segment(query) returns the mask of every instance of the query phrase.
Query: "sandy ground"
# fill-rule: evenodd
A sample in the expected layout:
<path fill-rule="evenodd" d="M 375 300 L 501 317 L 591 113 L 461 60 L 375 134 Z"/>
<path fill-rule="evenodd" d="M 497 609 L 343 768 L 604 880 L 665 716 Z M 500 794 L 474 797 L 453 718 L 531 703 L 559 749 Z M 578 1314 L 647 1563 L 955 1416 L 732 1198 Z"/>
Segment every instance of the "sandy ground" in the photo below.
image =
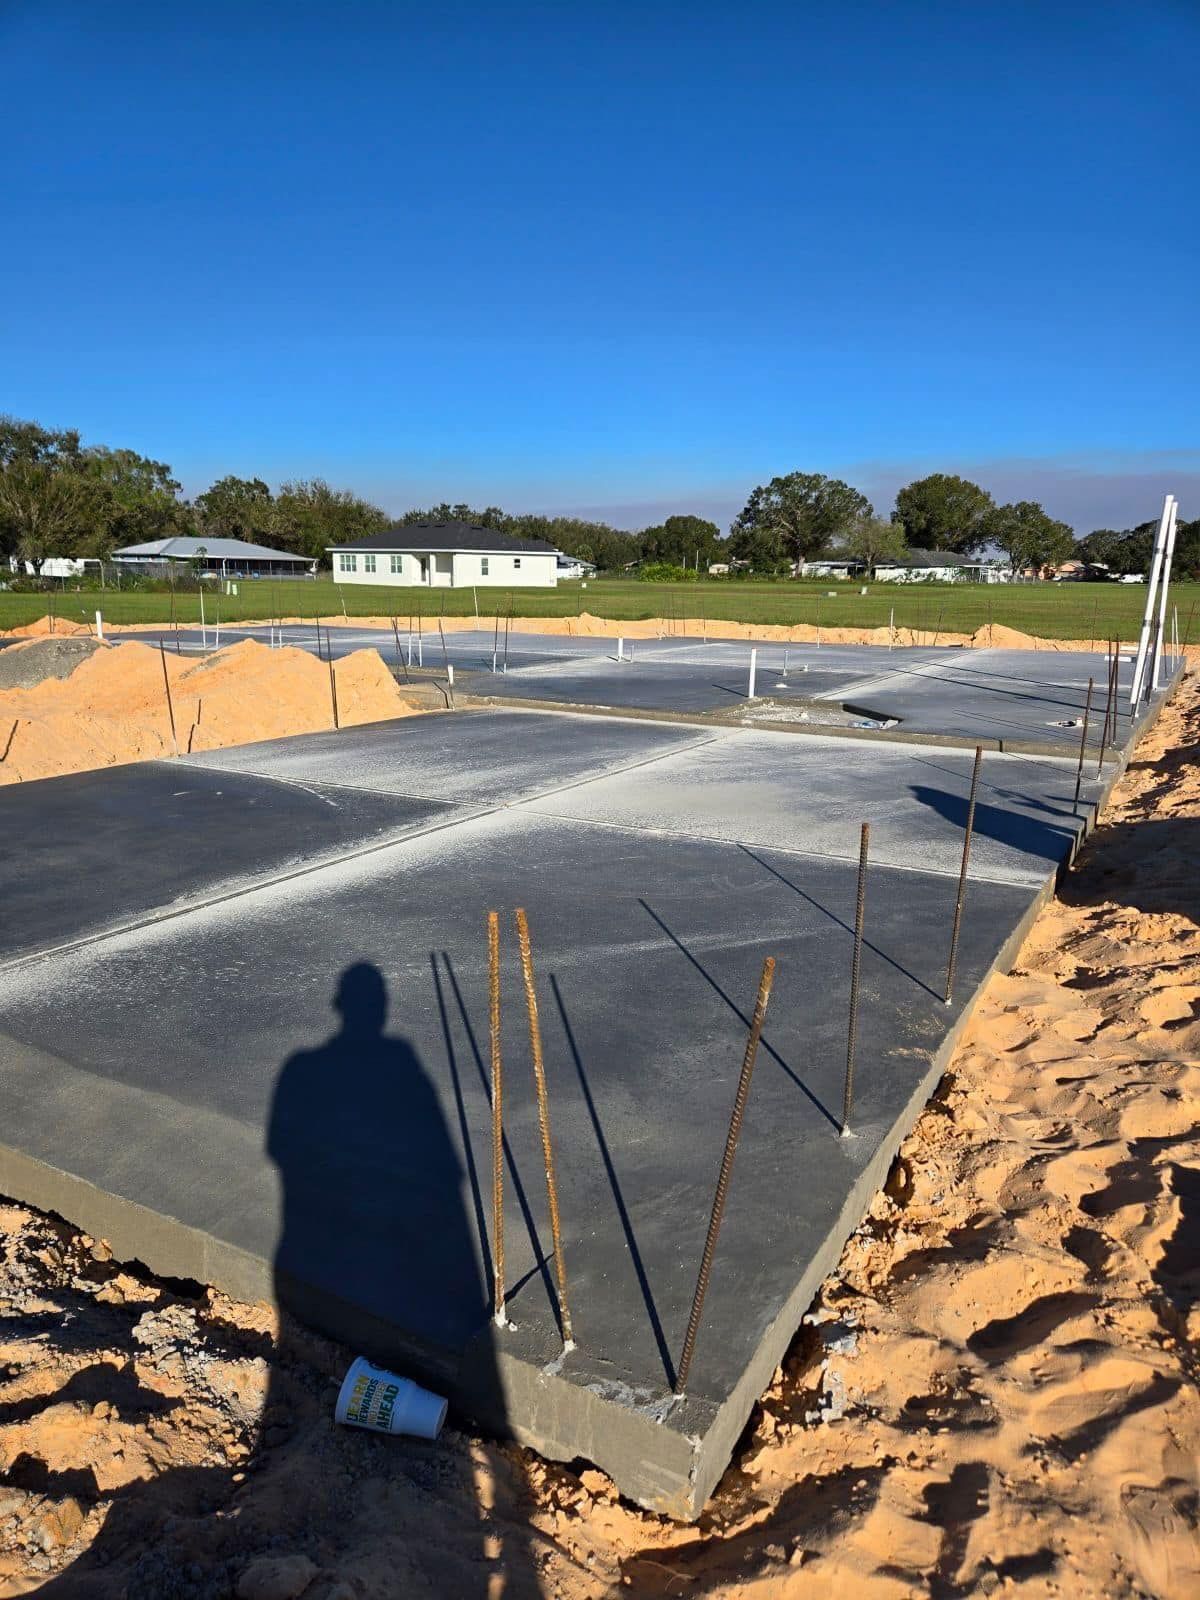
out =
<path fill-rule="evenodd" d="M 199 661 L 134 642 L 100 647 L 64 679 L 48 678 L 30 688 L 0 689 L 0 785 L 111 765 L 326 729 L 334 724 L 329 666 L 297 647 L 274 650 L 248 640 Z M 413 714 L 418 707 L 403 695 L 376 650 L 360 650 L 334 663 L 338 722 L 344 726 Z M 33 634 L 29 643 L 7 646 L 4 659 L 42 648 Z M 164 679 L 164 666 L 170 686 L 170 704 Z"/>
<path fill-rule="evenodd" d="M 900 1152 L 887 1185 L 824 1287 L 701 1523 L 684 1528 L 624 1506 L 601 1473 L 549 1466 L 526 1452 L 448 1430 L 437 1444 L 379 1439 L 332 1425 L 335 1387 L 351 1353 L 196 1285 L 160 1282 L 59 1222 L 12 1205 L 0 1211 L 0 1595 L 346 1600 L 424 1593 L 457 1597 L 745 1596 L 755 1600 L 1002 1595 L 1190 1600 L 1199 1593 L 1200 1138 L 1194 1109 L 1200 1086 L 1200 693 L 1190 680 L 1144 742 L 1079 863 L 1034 928 L 1011 975 L 992 982 L 943 1084 Z"/>
<path fill-rule="evenodd" d="M 1104 641 L 1044 639 L 1001 625 L 986 625 L 969 634 L 926 628 L 885 627 L 861 628 L 805 624 L 781 625 L 679 617 L 621 620 L 601 618 L 584 611 L 578 617 L 512 617 L 506 620 L 512 632 L 577 637 L 753 639 L 787 643 L 876 644 L 1080 651 L 1102 648 Z M 412 624 L 427 635 L 436 635 L 439 625 L 446 633 L 493 627 L 494 617 L 437 617 L 431 609 L 419 618 L 405 614 L 398 619 L 404 634 Z M 86 625 L 46 616 L 9 632 L 8 637 L 44 637 L 50 634 L 86 634 L 92 631 Z M 378 615 L 322 618 L 322 626 L 392 629 L 394 617 Z M 147 624 L 104 624 L 106 634 L 145 630 Z M 313 617 L 291 616 L 275 619 L 285 625 L 312 625 Z M 184 631 L 199 631 L 194 623 Z M 233 627 L 254 625 L 231 623 Z"/>

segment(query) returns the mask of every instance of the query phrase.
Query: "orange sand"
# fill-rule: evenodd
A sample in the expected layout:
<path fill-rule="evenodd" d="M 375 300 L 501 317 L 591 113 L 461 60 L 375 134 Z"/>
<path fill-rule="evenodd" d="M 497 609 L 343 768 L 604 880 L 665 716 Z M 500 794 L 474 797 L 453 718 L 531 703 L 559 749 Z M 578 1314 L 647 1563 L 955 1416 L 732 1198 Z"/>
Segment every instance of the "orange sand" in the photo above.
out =
<path fill-rule="evenodd" d="M 299 648 L 274 650 L 247 640 L 200 661 L 165 652 L 177 737 L 173 741 L 163 677 L 163 654 L 151 646 L 132 642 L 97 651 L 64 680 L 48 680 L 33 688 L 0 691 L 0 785 L 170 755 L 326 729 L 333 725 L 329 666 Z M 414 714 L 416 708 L 404 697 L 376 651 L 362 649 L 338 661 L 335 668 L 339 722 L 344 726 Z"/>
<path fill-rule="evenodd" d="M 576 617 L 512 617 L 508 623 L 511 631 L 557 636 L 644 639 L 665 637 L 757 640 L 787 643 L 938 645 L 972 648 L 999 648 L 1063 651 L 1087 651 L 1103 648 L 1103 641 L 1047 639 L 998 624 L 982 626 L 972 634 L 911 628 L 817 626 L 805 623 L 786 625 L 691 618 L 607 619 L 584 612 Z M 49 634 L 87 634 L 95 630 L 57 617 L 52 624 L 46 616 L 10 632 L 9 636 L 43 637 Z M 439 624 L 446 633 L 490 627 L 494 619 L 454 616 L 439 619 L 426 614 L 422 620 L 425 638 L 436 637 Z M 393 618 L 389 615 L 321 618 L 322 626 L 392 629 Z M 105 624 L 105 635 L 145 630 L 147 623 Z M 291 616 L 280 619 L 287 626 L 312 625 L 312 617 Z M 408 617 L 400 618 L 403 634 L 407 632 Z M 197 624 L 188 624 L 184 631 L 197 632 Z"/>

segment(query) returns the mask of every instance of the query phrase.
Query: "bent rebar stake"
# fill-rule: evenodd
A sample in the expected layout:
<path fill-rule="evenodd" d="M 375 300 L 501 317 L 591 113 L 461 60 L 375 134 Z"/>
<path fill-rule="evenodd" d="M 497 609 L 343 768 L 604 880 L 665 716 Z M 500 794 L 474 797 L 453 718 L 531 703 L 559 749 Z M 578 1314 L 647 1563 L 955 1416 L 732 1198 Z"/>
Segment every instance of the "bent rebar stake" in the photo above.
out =
<path fill-rule="evenodd" d="M 539 1124 L 544 1158 L 561 1329 L 565 1352 L 574 1349 L 574 1342 L 568 1300 L 565 1261 L 562 1246 L 556 1175 L 553 1155 L 545 1073 L 528 923 L 525 910 L 516 909 L 516 922 L 527 1005 L 530 1041 L 537 1096 Z"/>
<path fill-rule="evenodd" d="M 1083 765 L 1085 754 L 1090 712 L 1094 687 L 1094 679 L 1089 677 L 1084 711 L 1079 755 L 1073 805 L 1073 809 L 1077 811 L 1080 797 Z"/>
<path fill-rule="evenodd" d="M 977 791 L 983 751 L 981 747 L 976 747 L 956 899 L 944 1000 L 947 1005 L 951 1003 L 956 969 L 957 955 L 974 823 Z"/>
<path fill-rule="evenodd" d="M 173 747 L 175 755 L 179 756 L 179 750 L 168 671 L 166 661 L 165 646 L 160 636 L 160 653 Z"/>
<path fill-rule="evenodd" d="M 1110 738 L 1116 741 L 1115 716 L 1115 703 L 1117 691 L 1118 657 L 1115 649 L 1111 655 L 1108 676 L 1107 694 L 1102 735 L 1097 768 L 1097 779 L 1101 775 L 1105 756 Z"/>
<path fill-rule="evenodd" d="M 673 1388 L 676 1395 L 684 1392 L 694 1353 L 695 1344 L 726 1202 L 731 1173 L 747 1101 L 760 1038 L 774 977 L 775 959 L 769 956 L 764 962 L 723 1155 L 686 1334 Z"/>
<path fill-rule="evenodd" d="M 488 911 L 487 922 L 489 962 L 489 1016 L 491 1059 L 492 1113 L 494 1320 L 497 1326 L 506 1326 L 505 1303 L 503 1186 L 502 1060 L 501 1055 L 500 1018 L 499 917 L 497 911 Z"/>
<path fill-rule="evenodd" d="M 847 1052 L 844 1083 L 843 1108 L 840 1132 L 844 1137 L 848 1132 L 853 1100 L 853 1082 L 857 1035 L 858 997 L 865 910 L 866 879 L 869 848 L 869 824 L 864 822 L 861 826 L 855 926 L 850 988 L 847 1035 Z"/>

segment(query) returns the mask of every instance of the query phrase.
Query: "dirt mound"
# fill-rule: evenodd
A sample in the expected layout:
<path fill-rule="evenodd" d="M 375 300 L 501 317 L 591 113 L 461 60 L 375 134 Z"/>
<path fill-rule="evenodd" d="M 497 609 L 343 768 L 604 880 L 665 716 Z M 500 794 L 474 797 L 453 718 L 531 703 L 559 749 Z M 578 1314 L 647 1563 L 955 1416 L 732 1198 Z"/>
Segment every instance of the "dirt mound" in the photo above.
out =
<path fill-rule="evenodd" d="M 56 637 L 26 639 L 19 643 L 7 645 L 0 653 L 0 690 L 15 688 L 29 688 L 49 678 L 62 679 L 68 678 L 86 658 L 104 646 L 94 639 L 83 637 Z"/>
<path fill-rule="evenodd" d="M 97 650 L 64 680 L 46 679 L 31 687 L 0 691 L 0 784 L 53 776 L 62 773 L 327 729 L 334 724 L 329 666 L 297 648 L 274 650 L 247 640 L 198 662 L 136 642 Z M 402 694 L 376 651 L 358 651 L 335 663 L 338 721 L 344 726 L 414 714 L 418 708 Z M 164 665 L 170 685 L 174 735 L 164 682 Z"/>
<path fill-rule="evenodd" d="M 44 615 L 33 622 L 7 630 L 8 637 L 29 638 L 38 638 L 48 636 L 71 636 L 90 635 L 93 630 L 86 625 L 62 618 Z"/>
<path fill-rule="evenodd" d="M 1046 640 L 1000 624 L 987 624 L 977 630 L 968 641 L 972 646 L 979 648 L 1000 648 L 1022 650 L 1073 648 L 1083 648 L 1079 645 L 1072 646 L 1065 641 Z"/>

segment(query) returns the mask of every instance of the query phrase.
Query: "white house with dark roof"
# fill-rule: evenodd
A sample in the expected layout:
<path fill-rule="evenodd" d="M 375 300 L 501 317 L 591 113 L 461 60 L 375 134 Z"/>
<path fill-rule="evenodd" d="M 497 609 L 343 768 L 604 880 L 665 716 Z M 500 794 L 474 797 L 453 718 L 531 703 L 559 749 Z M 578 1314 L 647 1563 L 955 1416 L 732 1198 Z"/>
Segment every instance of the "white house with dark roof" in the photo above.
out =
<path fill-rule="evenodd" d="M 545 540 L 520 538 L 491 528 L 460 522 L 426 523 L 401 523 L 374 535 L 328 547 L 336 583 L 437 587 L 538 586 L 555 587 L 558 581 L 560 552 Z"/>

